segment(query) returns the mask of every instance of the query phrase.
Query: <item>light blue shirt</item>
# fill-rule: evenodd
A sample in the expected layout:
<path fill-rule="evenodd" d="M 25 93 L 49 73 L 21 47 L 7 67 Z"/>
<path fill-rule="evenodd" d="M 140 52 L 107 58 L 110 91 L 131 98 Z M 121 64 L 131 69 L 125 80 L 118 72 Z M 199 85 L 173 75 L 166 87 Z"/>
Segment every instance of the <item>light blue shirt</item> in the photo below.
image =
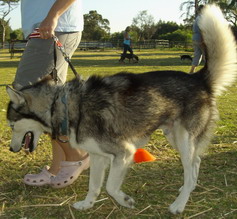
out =
<path fill-rule="evenodd" d="M 123 44 L 129 45 L 129 47 L 131 43 L 131 39 L 129 38 L 131 38 L 129 34 L 128 33 L 128 38 L 130 39 L 126 39 L 124 36 L 124 39 Z M 125 36 L 125 33 L 124 34 Z"/>
<path fill-rule="evenodd" d="M 25 37 L 26 37 L 30 34 L 31 34 L 34 29 L 34 28 L 38 27 L 40 23 L 44 20 L 53 4 L 54 4 L 55 0 L 21 0 L 21 9 L 22 25 L 22 29 Z M 55 30 L 57 32 L 72 32 L 83 31 L 84 24 L 83 15 L 82 4 L 82 0 L 76 0 L 68 9 L 68 10 L 61 15 L 58 21 L 58 24 Z"/>

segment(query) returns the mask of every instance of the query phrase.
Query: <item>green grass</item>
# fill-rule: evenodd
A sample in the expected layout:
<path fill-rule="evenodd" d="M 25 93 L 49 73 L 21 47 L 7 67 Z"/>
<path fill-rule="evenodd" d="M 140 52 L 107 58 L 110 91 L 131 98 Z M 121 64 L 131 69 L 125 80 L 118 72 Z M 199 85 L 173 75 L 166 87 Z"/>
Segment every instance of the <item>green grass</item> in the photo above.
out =
<path fill-rule="evenodd" d="M 76 201 L 84 199 L 88 189 L 88 171 L 84 172 L 74 184 L 64 189 L 54 189 L 50 187 L 32 187 L 24 185 L 22 178 L 28 172 L 38 172 L 45 165 L 49 164 L 51 160 L 51 149 L 49 140 L 47 136 L 43 136 L 36 151 L 33 155 L 26 156 L 22 151 L 17 154 L 9 152 L 9 145 L 11 137 L 11 132 L 5 119 L 7 104 L 9 100 L 5 90 L 5 86 L 0 86 L 0 94 L 1 98 L 0 105 L 0 143 L 1 147 L 0 158 L 0 219 L 23 218 L 31 219 L 98 218 L 169 218 L 237 218 L 237 151 L 236 147 L 237 141 L 236 132 L 237 116 L 236 85 L 233 86 L 218 99 L 218 103 L 220 114 L 220 120 L 209 149 L 202 160 L 198 185 L 192 194 L 183 214 L 176 216 L 171 215 L 168 211 L 168 206 L 174 201 L 183 180 L 182 169 L 178 154 L 170 146 L 159 129 L 155 132 L 146 148 L 157 157 L 157 161 L 150 163 L 134 164 L 129 171 L 123 186 L 124 191 L 133 197 L 136 202 L 136 208 L 131 210 L 120 206 L 111 198 L 107 194 L 104 188 L 99 198 L 100 202 L 96 203 L 92 209 L 80 212 L 72 208 L 71 204 Z M 183 51 L 160 50 L 149 50 L 135 51 L 141 59 L 138 64 L 128 64 L 122 65 L 118 63 L 120 51 L 96 51 L 91 52 L 79 51 L 74 55 L 73 62 L 78 72 L 85 78 L 93 74 L 107 75 L 123 71 L 133 72 L 137 73 L 156 70 L 179 70 L 188 72 L 190 68 L 190 62 L 181 62 L 179 55 L 187 53 Z M 13 81 L 19 58 L 10 59 L 6 51 L 0 53 L 0 84 L 9 84 Z M 70 70 L 68 79 L 72 78 L 73 74 Z"/>

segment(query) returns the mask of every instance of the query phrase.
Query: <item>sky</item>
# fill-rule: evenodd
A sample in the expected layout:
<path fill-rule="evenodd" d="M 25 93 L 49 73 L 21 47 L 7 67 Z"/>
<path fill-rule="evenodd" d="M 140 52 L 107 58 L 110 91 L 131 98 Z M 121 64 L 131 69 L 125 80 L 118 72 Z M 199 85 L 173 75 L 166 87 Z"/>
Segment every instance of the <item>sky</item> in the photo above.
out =
<path fill-rule="evenodd" d="M 183 19 L 181 16 L 183 12 L 180 11 L 180 4 L 186 0 L 83 0 L 83 6 L 84 14 L 88 14 L 90 10 L 95 10 L 105 18 L 109 20 L 110 22 L 111 33 L 123 31 L 126 27 L 132 24 L 133 18 L 137 16 L 140 11 L 147 10 L 148 14 L 153 16 L 156 23 L 160 20 L 165 21 L 173 21 L 179 24 L 183 23 Z M 21 27 L 21 23 L 20 6 L 14 10 L 9 14 L 10 21 L 10 25 L 13 30 L 17 29 Z"/>

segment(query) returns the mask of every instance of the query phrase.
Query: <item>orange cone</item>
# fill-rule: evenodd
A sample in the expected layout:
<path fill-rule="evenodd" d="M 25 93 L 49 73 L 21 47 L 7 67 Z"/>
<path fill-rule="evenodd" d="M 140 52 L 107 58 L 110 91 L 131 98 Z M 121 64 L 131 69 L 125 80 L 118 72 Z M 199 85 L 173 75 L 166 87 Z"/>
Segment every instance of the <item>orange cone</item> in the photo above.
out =
<path fill-rule="evenodd" d="M 137 150 L 134 155 L 134 162 L 137 163 L 146 162 L 150 162 L 156 160 L 156 158 L 146 150 L 144 149 L 140 149 L 142 148 L 138 149 Z"/>

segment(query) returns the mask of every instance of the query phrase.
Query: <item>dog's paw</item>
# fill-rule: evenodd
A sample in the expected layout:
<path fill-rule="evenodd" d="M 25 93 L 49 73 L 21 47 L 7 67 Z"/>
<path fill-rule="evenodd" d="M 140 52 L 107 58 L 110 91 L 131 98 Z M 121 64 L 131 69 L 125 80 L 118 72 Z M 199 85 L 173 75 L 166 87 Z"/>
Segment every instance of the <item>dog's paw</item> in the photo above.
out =
<path fill-rule="evenodd" d="M 184 204 L 180 202 L 176 201 L 170 205 L 169 209 L 172 214 L 179 214 L 183 212 L 185 207 L 185 204 Z"/>
<path fill-rule="evenodd" d="M 95 202 L 90 202 L 83 200 L 85 201 L 80 201 L 73 204 L 73 207 L 78 210 L 86 210 L 92 207 L 93 207 L 94 203 Z"/>
<path fill-rule="evenodd" d="M 134 207 L 135 202 L 133 198 L 127 195 L 126 194 L 124 198 L 125 206 L 126 207 L 131 208 L 135 208 Z"/>
<path fill-rule="evenodd" d="M 125 194 L 121 197 L 121 196 L 118 198 L 119 197 L 115 198 L 118 203 L 123 206 L 129 208 L 134 208 L 135 201 L 134 200 L 134 199 L 129 196 Z"/>

